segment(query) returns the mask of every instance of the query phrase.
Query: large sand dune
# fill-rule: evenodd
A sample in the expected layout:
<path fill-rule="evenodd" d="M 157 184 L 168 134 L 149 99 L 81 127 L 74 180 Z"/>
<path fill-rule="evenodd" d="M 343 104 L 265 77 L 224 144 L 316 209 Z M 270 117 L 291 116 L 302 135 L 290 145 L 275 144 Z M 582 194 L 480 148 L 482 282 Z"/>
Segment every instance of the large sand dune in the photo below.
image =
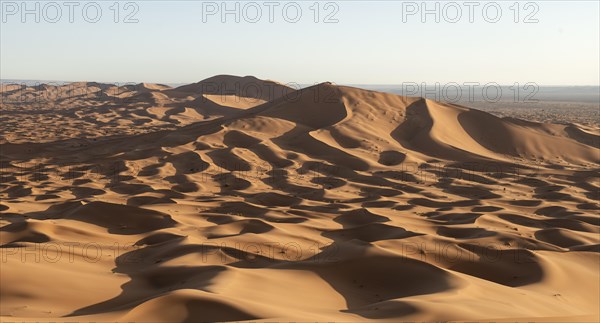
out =
<path fill-rule="evenodd" d="M 177 88 L 150 84 L 120 86 L 92 83 L 34 87 L 3 85 L 0 206 L 1 280 L 0 289 L 2 321 L 228 321 L 237 320 L 298 321 L 362 321 L 373 319 L 396 321 L 446 321 L 451 320 L 597 322 L 600 318 L 600 205 L 600 137 L 596 129 L 584 129 L 572 124 L 544 124 L 511 118 L 501 118 L 466 107 L 324 83 L 300 90 L 250 77 L 220 76 Z"/>

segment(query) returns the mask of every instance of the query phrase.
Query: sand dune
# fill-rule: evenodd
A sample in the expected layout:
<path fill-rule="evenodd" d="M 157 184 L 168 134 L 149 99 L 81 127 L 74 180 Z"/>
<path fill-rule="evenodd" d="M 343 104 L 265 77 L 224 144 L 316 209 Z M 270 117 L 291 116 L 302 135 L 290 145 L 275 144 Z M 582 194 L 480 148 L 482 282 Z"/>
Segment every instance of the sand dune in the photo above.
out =
<path fill-rule="evenodd" d="M 302 321 L 556 321 L 595 322 L 599 320 L 600 183 L 600 137 L 597 129 L 570 124 L 544 124 L 512 118 L 501 118 L 467 107 L 325 83 L 299 90 L 271 81 L 222 75 L 178 88 L 149 84 L 121 87 L 90 83 L 50 87 L 3 86 L 0 209 L 0 239 L 2 256 L 0 313 L 3 321 L 237 321 L 241 320 Z M 71 95 L 50 100 L 51 106 L 33 101 L 58 89 Z"/>

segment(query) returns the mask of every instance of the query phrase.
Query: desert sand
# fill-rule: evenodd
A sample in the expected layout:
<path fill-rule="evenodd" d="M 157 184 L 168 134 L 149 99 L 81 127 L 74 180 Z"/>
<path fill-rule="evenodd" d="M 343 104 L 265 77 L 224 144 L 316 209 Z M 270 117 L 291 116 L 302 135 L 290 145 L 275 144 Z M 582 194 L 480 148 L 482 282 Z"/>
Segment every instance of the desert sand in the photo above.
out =
<path fill-rule="evenodd" d="M 569 123 L 553 124 L 496 116 L 473 108 L 325 83 L 301 89 L 250 77 L 220 76 L 175 88 L 151 83 L 123 86 L 87 82 L 45 86 L 3 85 L 1 118 L 0 321 L 138 321 L 142 322 L 259 321 L 469 321 L 596 322 L 600 320 L 600 182 L 600 128 Z"/>

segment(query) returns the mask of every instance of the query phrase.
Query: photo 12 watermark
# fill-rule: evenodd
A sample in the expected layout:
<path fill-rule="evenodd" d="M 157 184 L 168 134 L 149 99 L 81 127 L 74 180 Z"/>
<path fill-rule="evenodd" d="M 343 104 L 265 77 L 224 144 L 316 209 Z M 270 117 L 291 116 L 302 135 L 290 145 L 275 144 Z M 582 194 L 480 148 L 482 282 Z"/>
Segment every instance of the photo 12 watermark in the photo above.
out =
<path fill-rule="evenodd" d="M 98 242 L 44 242 L 42 243 L 19 243 L 7 244 L 0 248 L 0 264 L 21 263 L 37 264 L 44 263 L 97 263 L 101 261 L 114 261 L 117 266 L 132 264 L 154 265 L 163 262 L 164 259 L 150 256 L 143 251 L 153 248 L 142 243 L 118 243 L 109 244 Z M 327 243 L 288 241 L 241 242 L 231 241 L 207 242 L 199 244 L 189 245 L 187 254 L 198 254 L 198 262 L 203 264 L 212 263 L 226 264 L 240 260 L 250 263 L 265 261 L 274 262 L 333 263 L 341 261 L 340 246 L 345 242 L 341 240 Z M 453 243 L 439 242 L 405 241 L 396 248 L 398 256 L 404 259 L 415 259 L 421 261 L 443 262 L 448 263 L 482 262 L 487 263 L 504 262 L 525 263 L 534 261 L 529 255 L 504 243 L 482 242 L 472 242 L 467 246 L 459 246 Z"/>
<path fill-rule="evenodd" d="M 238 23 L 242 22 L 251 23 L 280 23 L 278 22 L 290 23 L 309 22 L 330 24 L 339 22 L 340 3 L 329 1 L 300 2 L 288 1 L 281 2 L 277 1 L 256 2 L 252 1 L 223 1 L 215 2 L 201 1 L 202 13 L 202 22 Z"/>
<path fill-rule="evenodd" d="M 84 182 L 91 181 L 98 183 L 105 182 L 108 188 L 134 177 L 143 177 L 152 173 L 134 163 L 127 164 L 121 161 L 108 162 L 101 164 L 71 164 L 49 165 L 32 162 L 14 162 L 0 161 L 0 183 L 23 182 L 27 181 L 38 182 L 45 182 L 55 178 L 60 178 L 64 180 Z M 295 183 L 313 182 L 315 179 L 343 177 L 346 171 L 343 167 L 318 163 L 296 169 L 280 168 L 265 162 L 248 166 L 246 163 L 225 162 L 208 167 L 201 162 L 191 161 L 182 165 L 186 174 L 194 177 L 194 181 L 198 183 L 220 182 L 224 175 L 234 175 L 236 181 L 255 180 L 262 180 L 268 183 L 278 183 L 282 182 Z M 436 183 L 449 179 L 460 179 L 472 181 L 481 175 L 496 177 L 510 177 L 516 179 L 528 177 L 538 172 L 543 168 L 542 164 L 531 164 L 524 166 L 516 160 L 512 163 L 486 162 L 467 162 L 456 164 L 404 162 L 394 166 L 395 174 L 395 179 L 403 182 Z M 225 182 L 220 185 L 230 185 Z"/>
<path fill-rule="evenodd" d="M 116 1 L 112 2 L 98 1 L 66 1 L 62 2 L 32 1 L 2 1 L 0 4 L 0 14 L 2 23 L 43 23 L 98 23 L 103 21 L 107 21 L 115 23 L 125 23 L 130 24 L 139 22 L 140 2 L 126 1 Z"/>
<path fill-rule="evenodd" d="M 495 103 L 500 101 L 518 103 L 535 103 L 539 101 L 536 96 L 541 87 L 535 82 L 528 82 L 522 83 L 516 82 L 510 85 L 501 85 L 496 82 L 489 82 L 485 83 L 477 82 L 453 82 L 443 83 L 439 82 L 431 83 L 403 82 L 400 86 L 400 94 L 406 96 L 416 96 L 452 103 L 482 101 L 490 103 Z"/>
<path fill-rule="evenodd" d="M 70 99 L 87 98 L 109 104 L 135 103 L 137 97 L 122 94 L 147 91 L 144 84 L 128 82 L 120 83 L 79 83 L 35 82 L 34 84 L 22 82 L 23 83 L 5 83 L 0 92 L 0 97 L 3 104 L 39 104 L 55 106 L 69 103 Z M 493 81 L 484 83 L 475 81 L 454 82 L 423 82 L 405 81 L 396 85 L 388 85 L 378 90 L 411 97 L 420 97 L 453 103 L 481 101 L 492 103 L 498 102 L 535 103 L 539 101 L 537 97 L 541 87 L 535 82 L 529 81 L 504 85 Z M 295 82 L 275 83 L 256 80 L 258 81 L 228 82 L 202 81 L 197 84 L 197 95 L 211 95 L 210 99 L 204 96 L 198 97 L 201 103 L 212 101 L 217 103 L 236 102 L 259 103 L 278 99 L 288 102 L 294 102 L 311 100 L 315 103 L 338 103 L 341 93 L 336 83 L 326 82 L 331 87 L 320 87 L 318 83 L 308 85 Z M 165 91 L 178 92 L 177 87 Z"/>
<path fill-rule="evenodd" d="M 401 1 L 401 19 L 403 23 L 415 22 L 426 23 L 476 23 L 481 22 L 494 24 L 505 21 L 528 24 L 539 23 L 539 18 L 540 6 L 538 2 L 506 1 L 499 2 L 493 1 L 466 1 L 462 2 L 448 1 L 421 1 L 417 2 L 409 1 Z"/>

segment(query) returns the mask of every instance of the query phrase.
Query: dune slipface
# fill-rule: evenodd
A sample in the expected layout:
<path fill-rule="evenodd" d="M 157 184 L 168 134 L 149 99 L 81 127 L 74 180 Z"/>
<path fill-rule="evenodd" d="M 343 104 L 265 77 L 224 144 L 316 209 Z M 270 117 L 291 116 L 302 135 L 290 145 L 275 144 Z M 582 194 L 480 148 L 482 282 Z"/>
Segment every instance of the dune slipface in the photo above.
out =
<path fill-rule="evenodd" d="M 35 87 L 3 85 L 2 179 L 0 189 L 1 321 L 287 321 L 438 321 L 459 320 L 595 322 L 599 320 L 600 284 L 599 132 L 574 125 L 544 124 L 496 116 L 466 107 L 324 83 L 299 90 L 275 82 L 223 75 L 177 88 L 151 84 L 118 87 L 96 83 Z M 39 108 L 37 97 L 63 92 Z M 10 103 L 19 98 L 20 102 L 20 111 Z"/>

